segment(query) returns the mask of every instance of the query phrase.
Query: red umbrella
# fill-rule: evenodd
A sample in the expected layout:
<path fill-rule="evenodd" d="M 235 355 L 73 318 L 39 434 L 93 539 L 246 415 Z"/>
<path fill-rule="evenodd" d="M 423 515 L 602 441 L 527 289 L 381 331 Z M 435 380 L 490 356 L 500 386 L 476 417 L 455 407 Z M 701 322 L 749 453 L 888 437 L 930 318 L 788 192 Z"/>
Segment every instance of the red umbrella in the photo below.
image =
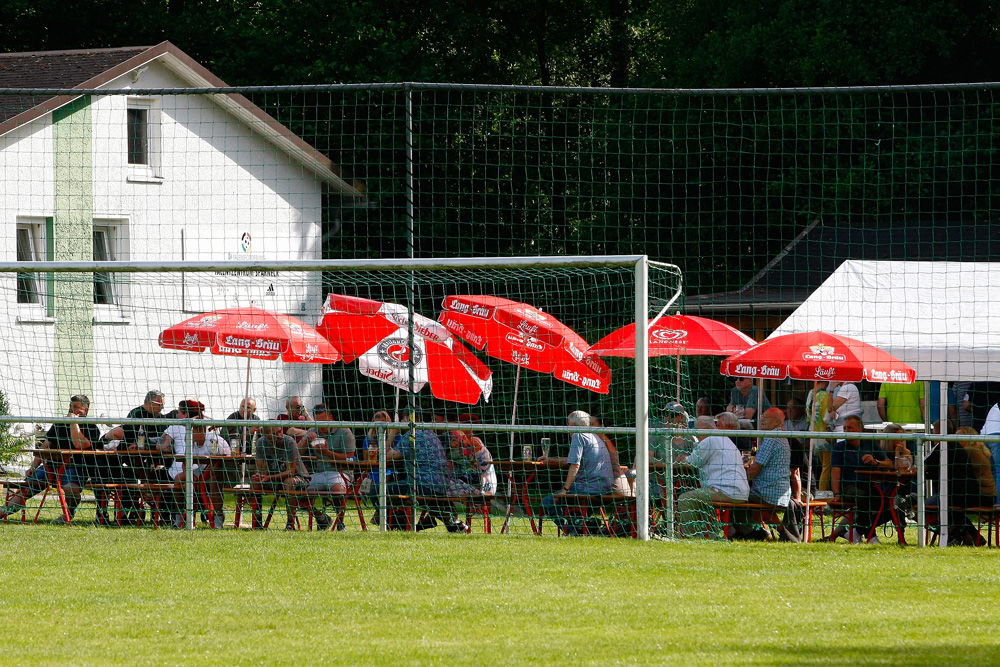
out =
<path fill-rule="evenodd" d="M 280 358 L 286 362 L 299 363 L 334 363 L 342 358 L 337 349 L 314 329 L 297 318 L 254 307 L 215 310 L 192 317 L 161 332 L 159 336 L 159 343 L 162 348 L 201 352 L 209 348 L 213 354 L 246 357 L 247 367 L 245 397 L 249 397 L 250 369 L 250 358 L 274 360 Z"/>
<path fill-rule="evenodd" d="M 858 340 L 830 333 L 815 331 L 773 337 L 743 352 L 731 356 L 721 362 L 722 375 L 771 379 L 822 380 L 854 382 L 865 379 L 873 382 L 910 384 L 915 378 L 915 372 L 910 366 L 878 348 Z"/>
<path fill-rule="evenodd" d="M 606 364 L 598 358 L 585 356 L 589 346 L 584 339 L 562 322 L 530 305 L 498 297 L 461 295 L 445 297 L 439 321 L 452 332 L 469 342 L 478 350 L 484 350 L 488 355 L 518 365 L 518 373 L 522 367 L 553 375 L 562 381 L 603 394 L 608 394 L 611 374 Z"/>
<path fill-rule="evenodd" d="M 253 307 L 216 310 L 198 315 L 165 329 L 159 336 L 159 343 L 162 348 L 201 352 L 209 348 L 215 354 L 274 360 L 280 358 L 286 362 L 309 363 L 334 363 L 342 358 L 338 350 L 312 327 L 293 317 Z"/>
<path fill-rule="evenodd" d="M 411 358 L 414 366 L 414 392 L 419 391 L 429 382 L 434 396 L 440 399 L 469 404 L 476 404 L 482 394 L 488 402 L 492 389 L 492 371 L 470 352 L 441 324 L 415 313 L 413 320 L 414 348 L 409 349 L 409 315 L 406 307 L 393 303 L 386 303 L 355 297 L 333 294 L 328 297 L 316 329 L 328 337 L 343 353 L 345 362 L 359 361 L 359 370 L 364 374 L 404 390 L 409 390 L 409 367 Z"/>
<path fill-rule="evenodd" d="M 756 345 L 756 341 L 734 327 L 719 321 L 695 316 L 677 315 L 662 317 L 649 327 L 649 356 L 680 355 L 731 355 Z M 584 356 L 610 356 L 631 358 L 635 356 L 635 323 L 616 330 L 595 343 Z"/>

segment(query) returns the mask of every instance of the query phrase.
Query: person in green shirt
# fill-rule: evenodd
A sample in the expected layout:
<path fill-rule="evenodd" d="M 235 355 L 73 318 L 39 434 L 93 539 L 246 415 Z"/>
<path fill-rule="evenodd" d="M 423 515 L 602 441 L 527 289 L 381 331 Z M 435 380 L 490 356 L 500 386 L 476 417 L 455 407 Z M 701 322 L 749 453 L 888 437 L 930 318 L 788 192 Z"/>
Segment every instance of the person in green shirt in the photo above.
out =
<path fill-rule="evenodd" d="M 877 407 L 880 418 L 885 421 L 900 424 L 924 423 L 924 382 L 915 382 L 911 384 L 884 383 L 880 386 Z"/>

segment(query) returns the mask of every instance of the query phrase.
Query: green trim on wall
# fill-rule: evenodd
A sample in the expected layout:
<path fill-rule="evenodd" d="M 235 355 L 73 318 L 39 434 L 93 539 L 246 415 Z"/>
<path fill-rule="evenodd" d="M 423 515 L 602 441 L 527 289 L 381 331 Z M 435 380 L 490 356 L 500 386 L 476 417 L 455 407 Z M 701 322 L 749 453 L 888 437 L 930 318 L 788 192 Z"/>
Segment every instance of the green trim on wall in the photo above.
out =
<path fill-rule="evenodd" d="M 85 96 L 53 112 L 54 180 L 55 191 L 50 252 L 54 261 L 90 261 L 93 257 L 93 175 L 92 153 L 93 147 L 91 101 L 89 96 Z M 50 304 L 55 318 L 54 395 L 57 409 L 67 406 L 72 395 L 80 393 L 93 396 L 93 274 L 66 274 L 54 283 Z"/>

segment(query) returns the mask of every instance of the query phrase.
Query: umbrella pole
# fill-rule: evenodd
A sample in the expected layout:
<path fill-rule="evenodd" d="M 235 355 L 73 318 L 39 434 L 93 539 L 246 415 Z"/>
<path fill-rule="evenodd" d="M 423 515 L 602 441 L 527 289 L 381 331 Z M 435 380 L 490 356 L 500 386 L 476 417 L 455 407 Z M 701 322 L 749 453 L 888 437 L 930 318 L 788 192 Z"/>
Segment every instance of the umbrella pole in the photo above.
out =
<path fill-rule="evenodd" d="M 398 412 L 400 396 L 400 389 L 397 385 L 395 388 L 395 398 L 394 417 L 394 421 L 399 422 Z"/>
<path fill-rule="evenodd" d="M 511 425 L 513 426 L 516 421 L 517 395 L 518 395 L 521 367 L 517 366 L 515 382 L 514 399 L 512 411 L 512 416 Z M 512 430 L 510 433 L 509 456 L 509 461 L 514 461 L 514 446 L 515 434 Z M 513 488 L 510 475 L 508 476 L 507 489 L 507 495 L 511 505 L 514 501 L 513 496 Z"/>
<path fill-rule="evenodd" d="M 681 400 L 681 368 L 680 351 L 678 350 L 676 357 L 676 368 L 677 390 L 677 400 L 680 404 Z"/>
<path fill-rule="evenodd" d="M 810 504 L 812 500 L 811 489 L 814 450 L 813 445 L 814 438 L 809 438 L 806 485 L 806 502 Z M 809 430 L 811 431 L 812 427 L 815 422 L 817 398 L 818 382 L 814 382 L 814 386 L 812 394 L 812 399 L 811 412 L 809 420 Z M 806 513 L 806 536 L 811 535 L 811 527 L 812 513 L 810 505 Z"/>

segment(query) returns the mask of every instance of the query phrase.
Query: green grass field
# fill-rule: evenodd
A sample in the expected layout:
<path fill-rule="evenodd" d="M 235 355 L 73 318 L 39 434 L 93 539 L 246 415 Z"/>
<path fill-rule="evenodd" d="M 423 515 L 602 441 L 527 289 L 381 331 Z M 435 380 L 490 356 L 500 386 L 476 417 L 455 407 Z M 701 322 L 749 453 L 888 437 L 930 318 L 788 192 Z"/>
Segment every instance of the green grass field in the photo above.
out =
<path fill-rule="evenodd" d="M 0 527 L 0 609 L 6 622 L 0 645 L 0 663 L 5 665 L 88 664 L 532 664 L 811 664 L 816 663 L 995 664 L 1000 658 L 1000 551 L 968 548 L 928 549 L 817 544 L 671 543 L 605 539 L 431 534 L 317 533 L 118 530 L 11 525 Z"/>

